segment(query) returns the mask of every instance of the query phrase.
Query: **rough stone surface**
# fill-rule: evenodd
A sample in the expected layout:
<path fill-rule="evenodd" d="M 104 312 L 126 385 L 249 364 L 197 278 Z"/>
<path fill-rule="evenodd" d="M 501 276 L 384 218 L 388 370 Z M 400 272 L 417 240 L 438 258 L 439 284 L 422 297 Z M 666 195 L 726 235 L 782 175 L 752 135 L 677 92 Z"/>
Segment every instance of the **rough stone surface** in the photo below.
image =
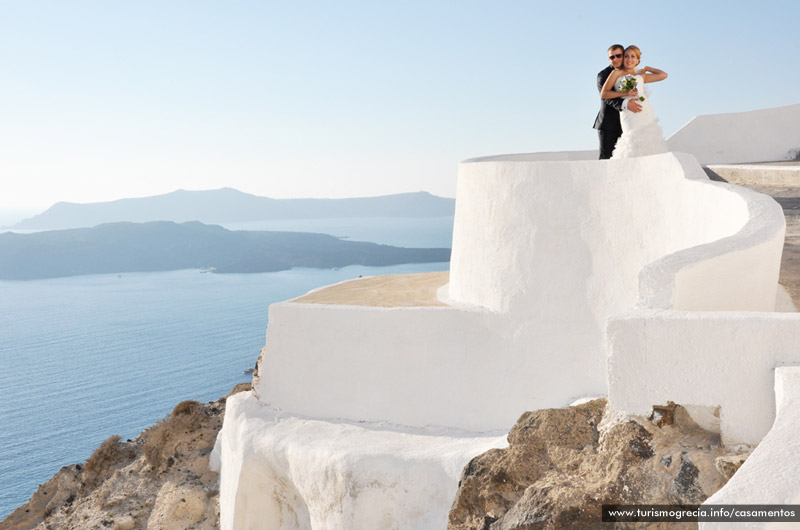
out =
<path fill-rule="evenodd" d="M 716 458 L 715 464 L 717 471 L 728 481 L 734 474 L 739 469 L 746 459 L 746 455 L 736 454 L 735 455 L 723 456 Z"/>
<path fill-rule="evenodd" d="M 204 520 L 212 521 L 211 528 L 216 528 L 214 508 L 207 500 L 211 497 L 216 496 L 217 491 L 209 491 L 197 484 L 178 484 L 173 481 L 168 481 L 162 486 L 157 495 L 153 509 L 148 520 L 147 530 L 181 530 L 195 527 Z"/>
<path fill-rule="evenodd" d="M 106 440 L 84 464 L 65 466 L 36 491 L 28 502 L 10 514 L 0 525 L 1 530 L 81 530 L 91 528 L 125 530 L 144 528 L 151 530 L 209 530 L 219 528 L 219 475 L 209 469 L 208 461 L 224 417 L 225 398 L 205 404 L 190 401 L 180 403 L 164 420 L 144 431 L 134 440 L 122 441 L 116 435 Z M 249 385 L 239 386 L 233 391 L 249 390 Z"/>
<path fill-rule="evenodd" d="M 508 436 L 509 448 L 489 451 L 475 458 L 465 468 L 449 519 L 448 530 L 516 530 L 584 528 L 608 528 L 610 524 L 601 522 L 602 504 L 699 504 L 725 484 L 729 478 L 718 471 L 716 461 L 732 457 L 743 461 L 747 456 L 721 446 L 718 434 L 701 430 L 679 406 L 669 405 L 651 420 L 637 417 L 623 417 L 607 412 L 605 399 L 567 408 L 542 410 L 523 414 Z M 667 528 L 658 524 L 633 523 L 630 528 Z M 696 524 L 671 524 L 670 529 L 696 528 Z M 617 523 L 614 528 L 626 528 L 625 523 Z"/>

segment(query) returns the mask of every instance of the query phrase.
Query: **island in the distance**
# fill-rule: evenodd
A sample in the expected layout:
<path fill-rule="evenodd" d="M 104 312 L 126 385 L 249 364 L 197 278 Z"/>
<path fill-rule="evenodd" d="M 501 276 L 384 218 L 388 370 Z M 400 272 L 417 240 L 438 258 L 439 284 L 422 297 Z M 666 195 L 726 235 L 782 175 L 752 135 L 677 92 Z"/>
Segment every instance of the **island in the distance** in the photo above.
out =
<path fill-rule="evenodd" d="M 351 265 L 382 266 L 406 263 L 448 262 L 450 258 L 450 248 L 402 248 L 366 242 L 346 241 L 327 234 L 288 232 L 235 231 L 194 221 L 181 224 L 169 221 L 155 221 L 144 223 L 125 222 L 102 224 L 94 227 L 23 234 L 9 232 L 0 234 L 0 280 L 25 280 L 95 274 L 199 269 L 222 273 L 246 273 L 271 272 L 298 267 L 329 268 Z"/>
<path fill-rule="evenodd" d="M 230 188 L 213 190 L 180 190 L 152 197 L 119 199 L 114 201 L 83 204 L 59 202 L 36 216 L 24 220 L 9 228 L 16 230 L 57 230 L 95 226 L 104 223 L 127 222 L 171 221 L 176 222 L 198 221 L 208 224 L 220 224 L 285 219 L 304 219 L 370 217 L 433 217 L 454 215 L 454 199 L 436 196 L 426 192 L 403 193 L 383 196 L 335 199 L 276 199 L 252 195 Z"/>

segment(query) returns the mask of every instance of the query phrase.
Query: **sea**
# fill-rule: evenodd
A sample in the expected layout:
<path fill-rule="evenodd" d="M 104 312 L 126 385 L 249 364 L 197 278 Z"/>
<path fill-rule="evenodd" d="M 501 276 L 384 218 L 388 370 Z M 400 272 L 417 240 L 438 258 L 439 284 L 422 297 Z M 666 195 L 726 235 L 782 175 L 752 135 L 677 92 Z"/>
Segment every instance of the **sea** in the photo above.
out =
<path fill-rule="evenodd" d="M 374 267 L 352 266 L 335 269 L 297 268 L 281 272 L 249 274 L 218 274 L 193 270 L 95 275 L 28 281 L 0 281 L 0 521 L 29 499 L 38 486 L 64 466 L 85 461 L 102 441 L 115 434 L 131 439 L 169 413 L 177 403 L 185 400 L 212 401 L 226 395 L 236 384 L 251 381 L 246 369 L 253 368 L 264 344 L 269 304 L 297 297 L 317 287 L 363 276 L 449 270 L 449 262 Z M 232 230 L 277 230 L 327 233 L 343 238 L 405 247 L 446 248 L 451 247 L 453 216 L 429 218 L 353 218 L 283 221 L 223 225 Z"/>

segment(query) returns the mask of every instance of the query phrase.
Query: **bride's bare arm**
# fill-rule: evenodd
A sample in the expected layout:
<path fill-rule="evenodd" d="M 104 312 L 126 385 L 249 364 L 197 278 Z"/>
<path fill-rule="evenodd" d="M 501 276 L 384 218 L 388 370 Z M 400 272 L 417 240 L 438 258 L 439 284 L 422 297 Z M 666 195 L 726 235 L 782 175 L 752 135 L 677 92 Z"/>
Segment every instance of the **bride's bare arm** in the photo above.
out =
<path fill-rule="evenodd" d="M 643 76 L 644 83 L 648 83 L 662 81 L 668 77 L 668 74 L 662 70 L 647 66 L 646 66 L 641 69 Z"/>
<path fill-rule="evenodd" d="M 617 79 L 619 78 L 622 73 L 621 71 L 613 71 L 606 80 L 602 88 L 601 93 L 601 99 L 610 99 L 628 96 L 629 95 L 636 95 L 630 92 L 634 91 L 620 92 L 613 89 Z"/>

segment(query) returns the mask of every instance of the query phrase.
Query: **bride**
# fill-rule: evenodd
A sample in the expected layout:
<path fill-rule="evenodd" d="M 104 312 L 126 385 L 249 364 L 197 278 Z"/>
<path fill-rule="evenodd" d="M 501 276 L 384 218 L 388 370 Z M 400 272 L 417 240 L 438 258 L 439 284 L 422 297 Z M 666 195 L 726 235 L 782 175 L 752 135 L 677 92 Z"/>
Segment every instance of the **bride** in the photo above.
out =
<path fill-rule="evenodd" d="M 612 158 L 627 158 L 662 153 L 668 150 L 648 97 L 638 91 L 643 84 L 661 81 L 667 78 L 667 72 L 647 66 L 637 69 L 640 62 L 641 52 L 637 46 L 631 45 L 624 50 L 623 67 L 610 73 L 601 91 L 601 98 L 606 99 L 621 97 L 628 99 L 636 98 L 640 100 L 642 107 L 641 112 L 635 113 L 625 110 L 620 113 L 622 130 L 623 132 L 615 147 Z"/>

